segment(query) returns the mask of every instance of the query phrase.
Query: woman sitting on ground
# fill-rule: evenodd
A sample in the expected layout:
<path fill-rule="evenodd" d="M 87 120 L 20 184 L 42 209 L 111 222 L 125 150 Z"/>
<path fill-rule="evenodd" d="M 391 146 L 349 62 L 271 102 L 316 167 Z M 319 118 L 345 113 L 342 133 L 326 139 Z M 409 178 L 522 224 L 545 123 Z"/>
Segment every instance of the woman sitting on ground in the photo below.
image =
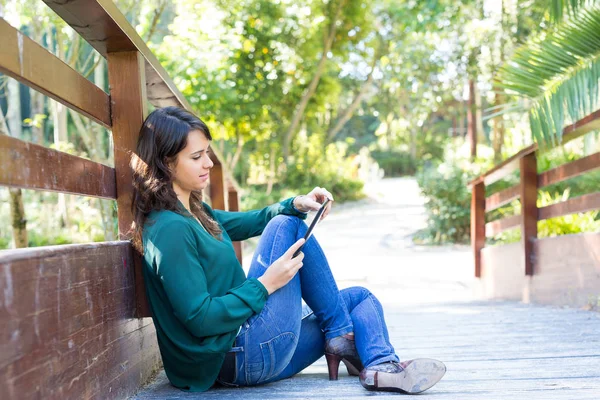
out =
<path fill-rule="evenodd" d="M 206 188 L 213 163 L 210 156 L 211 135 L 206 125 L 194 115 L 180 108 L 168 107 L 152 111 L 141 128 L 136 155 L 132 157 L 133 179 L 134 246 L 143 256 L 143 269 L 146 289 L 166 374 L 173 386 L 190 391 L 206 391 L 216 384 L 231 386 L 249 386 L 272 382 L 293 376 L 313 363 L 325 354 L 329 370 L 329 379 L 337 379 L 339 365 L 342 360 L 351 375 L 360 375 L 360 382 L 366 389 L 419 393 L 433 386 L 445 374 L 445 365 L 438 361 L 422 359 L 400 362 L 390 342 L 381 304 L 367 289 L 358 286 L 339 291 L 322 249 L 313 235 L 304 243 L 306 212 L 318 209 L 325 198 L 334 199 L 327 190 L 317 187 L 306 195 L 290 198 L 257 211 L 233 212 L 214 210 L 202 201 L 202 190 Z M 246 278 L 231 241 L 242 241 L 257 235 L 261 237 Z M 303 244 L 302 252 L 292 257 Z M 330 204 L 322 216 L 329 212 Z"/>

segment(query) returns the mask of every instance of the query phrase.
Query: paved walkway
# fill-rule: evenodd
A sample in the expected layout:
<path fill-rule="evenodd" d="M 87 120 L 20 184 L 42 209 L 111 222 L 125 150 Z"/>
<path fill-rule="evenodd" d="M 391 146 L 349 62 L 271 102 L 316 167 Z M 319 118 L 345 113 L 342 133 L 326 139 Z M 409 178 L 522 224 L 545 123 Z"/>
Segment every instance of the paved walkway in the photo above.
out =
<path fill-rule="evenodd" d="M 340 287 L 359 285 L 366 286 L 379 297 L 384 305 L 392 342 L 401 358 L 432 357 L 446 362 L 448 372 L 442 381 L 418 398 L 423 399 L 528 399 L 600 399 L 600 314 L 586 311 L 529 305 L 513 302 L 485 302 L 474 298 L 477 282 L 472 276 L 472 262 L 469 248 L 465 246 L 429 247 L 413 245 L 410 236 L 425 224 L 424 211 L 416 183 L 412 178 L 385 180 L 367 187 L 370 198 L 361 202 L 336 206 L 328 218 L 316 228 L 316 235 L 324 248 Z M 200 394 L 185 393 L 171 387 L 163 373 L 135 399 L 306 399 L 352 399 L 375 395 L 379 398 L 391 398 L 399 395 L 368 392 L 361 387 L 356 377 L 340 376 L 340 381 L 328 382 L 325 362 L 324 358 L 293 378 L 260 387 L 237 389 L 219 389 Z M 248 265 L 251 256 L 247 251 L 243 265 Z"/>

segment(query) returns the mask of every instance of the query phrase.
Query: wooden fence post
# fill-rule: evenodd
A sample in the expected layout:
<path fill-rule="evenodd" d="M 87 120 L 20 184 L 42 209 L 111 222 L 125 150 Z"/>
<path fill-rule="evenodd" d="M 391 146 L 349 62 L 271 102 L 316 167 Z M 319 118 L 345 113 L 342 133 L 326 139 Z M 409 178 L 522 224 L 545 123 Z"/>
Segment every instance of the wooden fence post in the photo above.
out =
<path fill-rule="evenodd" d="M 128 234 L 134 217 L 131 212 L 132 190 L 132 175 L 130 167 L 130 157 L 136 146 L 140 128 L 147 114 L 144 60 L 141 54 L 137 51 L 126 51 L 107 54 L 108 72 L 111 102 L 112 129 L 116 176 L 119 237 L 122 241 L 132 239 Z M 133 263 L 135 281 L 136 317 L 151 316 L 145 293 L 145 287 L 143 279 L 141 257 L 134 250 Z"/>
<path fill-rule="evenodd" d="M 220 163 L 215 162 L 213 167 L 210 171 L 210 187 L 211 207 L 214 209 L 226 210 L 225 189 L 225 181 L 223 168 Z"/>
<path fill-rule="evenodd" d="M 229 183 L 228 194 L 228 211 L 239 211 L 239 198 L 238 193 L 233 186 Z M 235 241 L 233 244 L 236 255 L 241 265 L 242 263 L 242 243 L 239 241 Z"/>
<path fill-rule="evenodd" d="M 486 233 L 485 232 L 485 186 L 484 182 L 480 182 L 473 185 L 472 189 L 471 212 L 471 243 L 474 256 L 475 276 L 477 278 L 481 277 L 481 251 L 485 246 Z"/>
<path fill-rule="evenodd" d="M 521 215 L 521 226 L 523 250 L 525 269 L 525 275 L 533 275 L 533 248 L 535 239 L 537 239 L 537 229 L 538 213 L 537 202 L 538 182 L 536 153 L 534 152 L 524 156 L 520 160 L 520 175 L 521 179 L 520 183 Z"/>

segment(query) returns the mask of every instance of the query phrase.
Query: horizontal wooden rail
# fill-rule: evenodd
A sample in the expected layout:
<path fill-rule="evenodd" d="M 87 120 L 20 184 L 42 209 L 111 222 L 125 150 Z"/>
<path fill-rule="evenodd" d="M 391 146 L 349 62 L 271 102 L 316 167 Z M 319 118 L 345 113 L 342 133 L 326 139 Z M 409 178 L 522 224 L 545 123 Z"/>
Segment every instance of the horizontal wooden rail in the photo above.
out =
<path fill-rule="evenodd" d="M 30 189 L 46 190 L 112 199 L 116 199 L 116 177 L 114 168 L 52 149 L 47 148 L 4 135 L 0 135 L 0 185 Z"/>
<path fill-rule="evenodd" d="M 60 16 L 64 21 L 70 25 L 106 59 L 108 53 L 126 51 L 139 51 L 146 61 L 146 75 L 148 100 L 157 108 L 168 106 L 178 106 L 191 110 L 190 105 L 177 88 L 158 60 L 144 42 L 117 7 L 111 0 L 75 0 L 71 1 L 57 0 L 43 0 L 46 4 Z"/>
<path fill-rule="evenodd" d="M 486 198 L 486 202 L 485 211 L 488 212 L 496 209 L 511 202 L 513 200 L 518 198 L 520 194 L 520 185 L 516 185 L 493 194 Z"/>
<path fill-rule="evenodd" d="M 519 226 L 521 222 L 521 214 L 513 216 L 507 217 L 487 223 L 486 222 L 485 229 L 485 233 L 487 237 L 492 237 L 506 230 L 514 228 Z"/>
<path fill-rule="evenodd" d="M 468 187 L 471 187 L 477 183 L 482 182 L 487 186 L 498 181 L 519 168 L 519 160 L 525 156 L 536 152 L 539 147 L 535 144 L 520 151 L 496 166 L 489 171 L 470 182 Z"/>
<path fill-rule="evenodd" d="M 133 251 L 130 241 L 53 246 L 0 251 L 1 288 L 6 292 L 0 315 L 0 335 L 3 339 L 0 355 L 0 386 L 3 399 L 23 399 L 27 398 L 64 399 L 129 398 L 160 364 L 160 359 L 154 326 L 150 319 L 135 319 L 133 264 Z"/>
<path fill-rule="evenodd" d="M 0 18 L 0 71 L 11 77 L 77 111 L 105 127 L 110 128 L 111 124 L 109 96 L 97 86 L 88 80 L 57 57 Z"/>
<path fill-rule="evenodd" d="M 538 209 L 538 220 L 542 220 L 576 213 L 592 211 L 600 209 L 600 192 L 596 192 L 569 199 L 563 202 L 558 203 L 543 207 Z"/>
<path fill-rule="evenodd" d="M 538 187 L 540 188 L 566 180 L 596 169 L 600 169 L 600 153 L 596 153 L 571 162 L 541 173 L 538 177 Z"/>
<path fill-rule="evenodd" d="M 505 177 L 519 167 L 519 160 L 525 156 L 540 150 L 547 151 L 553 148 L 547 147 L 540 148 L 536 143 L 523 149 L 514 155 L 485 173 L 476 178 L 469 183 L 467 187 L 472 188 L 476 183 L 483 182 L 487 186 Z M 575 139 L 591 131 L 600 129 L 600 110 L 597 110 L 578 121 L 567 126 L 563 129 L 561 145 L 563 145 L 570 141 Z"/>
<path fill-rule="evenodd" d="M 184 96 L 178 89 L 156 57 L 111 0 L 43 0 L 47 5 L 76 31 L 94 48 L 105 58 L 110 53 L 129 51 L 139 51 L 145 62 L 146 95 L 149 102 L 155 107 L 176 106 L 181 107 L 193 112 L 192 108 Z M 213 148 L 213 162 L 218 165 L 225 159 L 217 148 Z"/>

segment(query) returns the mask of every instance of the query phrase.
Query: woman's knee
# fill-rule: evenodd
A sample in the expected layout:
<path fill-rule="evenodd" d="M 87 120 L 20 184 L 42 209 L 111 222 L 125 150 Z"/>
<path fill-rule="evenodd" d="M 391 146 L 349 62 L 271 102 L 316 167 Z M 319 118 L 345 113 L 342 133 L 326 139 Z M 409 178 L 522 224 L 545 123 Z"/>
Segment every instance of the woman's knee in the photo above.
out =
<path fill-rule="evenodd" d="M 297 230 L 302 220 L 296 216 L 286 215 L 280 214 L 271 219 L 268 223 L 266 229 L 281 229 L 279 228 L 292 229 Z"/>
<path fill-rule="evenodd" d="M 341 293 L 349 296 L 350 297 L 358 297 L 365 298 L 370 295 L 371 295 L 371 293 L 368 289 L 361 286 L 354 286 L 352 287 L 346 288 L 341 290 Z"/>
<path fill-rule="evenodd" d="M 356 286 L 347 288 L 341 290 L 340 293 L 347 307 L 350 312 L 355 307 L 370 296 L 372 296 L 371 292 L 367 289 L 363 287 L 359 286 Z"/>

